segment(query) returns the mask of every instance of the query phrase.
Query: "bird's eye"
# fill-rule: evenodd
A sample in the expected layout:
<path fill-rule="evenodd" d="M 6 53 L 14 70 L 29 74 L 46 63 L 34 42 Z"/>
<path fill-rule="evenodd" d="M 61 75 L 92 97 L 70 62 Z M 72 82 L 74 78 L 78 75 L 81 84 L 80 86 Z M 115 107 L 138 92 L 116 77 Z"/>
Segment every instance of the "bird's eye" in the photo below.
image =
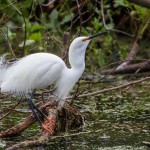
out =
<path fill-rule="evenodd" d="M 82 41 L 84 42 L 88 39 L 86 38 L 82 39 Z"/>

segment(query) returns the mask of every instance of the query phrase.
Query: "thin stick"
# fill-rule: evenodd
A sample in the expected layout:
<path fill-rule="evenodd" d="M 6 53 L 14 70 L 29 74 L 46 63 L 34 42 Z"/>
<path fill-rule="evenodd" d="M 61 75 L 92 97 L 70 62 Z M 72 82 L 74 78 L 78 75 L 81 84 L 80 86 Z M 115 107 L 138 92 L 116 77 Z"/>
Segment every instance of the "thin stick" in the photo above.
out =
<path fill-rule="evenodd" d="M 6 114 L 1 117 L 0 116 L 0 121 L 9 115 L 13 110 L 14 109 L 19 105 L 22 99 L 22 97 L 10 110 L 10 111 L 6 113 Z"/>
<path fill-rule="evenodd" d="M 2 29 L 1 27 L 0 30 L 0 31 L 7 42 L 8 45 L 11 52 L 15 59 L 16 59 L 15 53 L 14 53 L 10 43 L 5 33 Z"/>
<path fill-rule="evenodd" d="M 82 26 L 82 16 L 80 8 L 79 1 L 77 0 L 76 1 L 78 9 L 79 16 L 80 22 L 79 35 L 80 37 Z"/>
<path fill-rule="evenodd" d="M 101 12 L 103 24 L 107 31 L 112 31 L 120 33 L 127 35 L 131 37 L 133 37 L 135 36 L 126 32 L 115 29 L 112 29 L 108 28 L 106 23 L 105 20 L 104 10 L 103 5 L 103 0 L 101 0 L 100 6 L 101 8 Z"/>
<path fill-rule="evenodd" d="M 24 30 L 25 28 L 24 35 L 24 40 L 23 44 L 21 57 L 23 57 L 25 48 L 27 35 L 26 24 L 25 15 L 24 17 L 23 11 L 19 3 L 18 4 L 18 5 L 20 9 L 20 11 L 24 21 Z"/>
<path fill-rule="evenodd" d="M 149 80 L 150 78 L 150 76 L 137 80 L 130 82 L 129 83 L 117 86 L 102 90 L 90 93 L 79 95 L 78 98 L 82 98 L 85 97 L 98 95 L 102 93 L 110 91 L 115 90 L 129 86 L 135 84 L 142 82 L 146 80 Z M 72 98 L 73 97 L 68 97 L 68 99 Z"/>

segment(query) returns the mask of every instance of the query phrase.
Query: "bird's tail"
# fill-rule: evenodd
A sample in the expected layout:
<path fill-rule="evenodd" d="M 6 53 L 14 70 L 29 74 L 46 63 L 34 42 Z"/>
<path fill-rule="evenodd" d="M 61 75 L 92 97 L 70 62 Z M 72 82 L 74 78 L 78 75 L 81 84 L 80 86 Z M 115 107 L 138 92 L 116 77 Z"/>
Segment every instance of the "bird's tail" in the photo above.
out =
<path fill-rule="evenodd" d="M 8 53 L 4 54 L 0 57 L 0 85 L 3 79 L 3 77 L 5 73 L 7 68 L 7 64 L 5 58 L 7 54 Z"/>

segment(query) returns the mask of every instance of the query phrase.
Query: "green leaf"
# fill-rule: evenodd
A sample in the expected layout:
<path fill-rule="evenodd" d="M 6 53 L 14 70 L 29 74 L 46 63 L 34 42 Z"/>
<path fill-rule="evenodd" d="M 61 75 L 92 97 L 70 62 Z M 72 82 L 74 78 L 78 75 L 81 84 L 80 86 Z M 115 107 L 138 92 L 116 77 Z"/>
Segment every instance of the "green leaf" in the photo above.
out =
<path fill-rule="evenodd" d="M 35 32 L 37 33 L 32 33 L 29 37 L 30 40 L 34 40 L 38 42 L 41 42 L 42 38 L 42 36 L 40 32 Z"/>
<path fill-rule="evenodd" d="M 40 31 L 44 29 L 44 26 L 40 25 L 37 23 L 36 23 L 32 26 L 31 31 L 32 32 Z"/>
<path fill-rule="evenodd" d="M 74 17 L 74 13 L 70 13 L 64 17 L 60 24 L 62 24 L 62 25 L 70 21 L 72 21 L 70 20 Z"/>
<path fill-rule="evenodd" d="M 50 19 L 50 26 L 52 29 L 56 29 L 58 25 L 58 12 L 55 8 L 51 13 L 49 17 Z"/>
<path fill-rule="evenodd" d="M 115 2 L 114 7 L 125 6 L 123 7 L 128 7 L 127 2 L 124 0 L 115 0 Z"/>

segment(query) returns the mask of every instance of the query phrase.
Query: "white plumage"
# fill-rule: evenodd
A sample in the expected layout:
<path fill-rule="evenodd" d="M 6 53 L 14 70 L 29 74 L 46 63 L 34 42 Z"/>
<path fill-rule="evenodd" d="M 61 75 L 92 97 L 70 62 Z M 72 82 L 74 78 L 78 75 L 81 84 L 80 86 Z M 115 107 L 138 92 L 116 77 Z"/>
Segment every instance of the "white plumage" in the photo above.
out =
<path fill-rule="evenodd" d="M 69 60 L 71 68 L 66 67 L 66 66 L 62 59 L 55 55 L 48 53 L 37 53 L 29 55 L 19 60 L 10 66 L 7 66 L 4 62 L 3 56 L 2 58 L 1 56 L 0 63 L 0 84 L 1 92 L 7 92 L 21 94 L 27 94 L 31 92 L 35 89 L 41 89 L 53 84 L 56 90 L 55 91 L 55 95 L 59 98 L 64 99 L 68 95 L 70 90 L 71 90 L 82 74 L 85 68 L 85 52 L 90 40 L 82 40 L 86 38 L 87 37 L 81 37 L 74 39 L 70 46 L 69 51 Z"/>

